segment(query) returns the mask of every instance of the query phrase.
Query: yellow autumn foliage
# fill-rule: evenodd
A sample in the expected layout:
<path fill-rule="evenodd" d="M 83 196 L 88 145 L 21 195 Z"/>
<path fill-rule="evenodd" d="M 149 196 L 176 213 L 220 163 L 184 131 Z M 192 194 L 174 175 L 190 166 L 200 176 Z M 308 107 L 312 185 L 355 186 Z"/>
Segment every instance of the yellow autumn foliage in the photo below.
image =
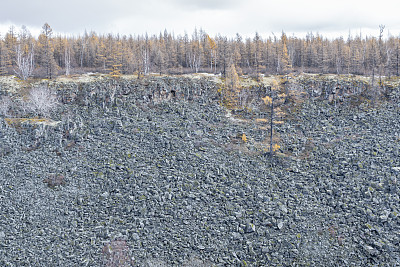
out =
<path fill-rule="evenodd" d="M 247 142 L 247 138 L 245 134 L 243 133 L 242 137 L 241 137 L 243 142 Z"/>
<path fill-rule="evenodd" d="M 266 105 L 270 105 L 272 102 L 272 98 L 268 96 L 266 96 L 263 98 L 262 99 Z"/>
<path fill-rule="evenodd" d="M 280 149 L 280 146 L 278 144 L 274 144 L 272 148 L 273 152 L 274 152 Z"/>

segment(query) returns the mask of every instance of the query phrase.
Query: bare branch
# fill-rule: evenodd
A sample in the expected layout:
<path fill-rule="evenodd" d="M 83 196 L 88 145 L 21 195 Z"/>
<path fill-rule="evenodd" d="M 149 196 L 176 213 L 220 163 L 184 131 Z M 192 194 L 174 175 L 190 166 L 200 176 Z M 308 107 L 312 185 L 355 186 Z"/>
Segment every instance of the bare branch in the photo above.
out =
<path fill-rule="evenodd" d="M 49 113 L 54 110 L 58 105 L 59 104 L 56 96 L 49 88 L 45 87 L 41 86 L 43 87 L 32 88 L 29 93 L 29 98 L 27 104 L 28 109 L 39 115 L 47 116 L 51 114 Z"/>

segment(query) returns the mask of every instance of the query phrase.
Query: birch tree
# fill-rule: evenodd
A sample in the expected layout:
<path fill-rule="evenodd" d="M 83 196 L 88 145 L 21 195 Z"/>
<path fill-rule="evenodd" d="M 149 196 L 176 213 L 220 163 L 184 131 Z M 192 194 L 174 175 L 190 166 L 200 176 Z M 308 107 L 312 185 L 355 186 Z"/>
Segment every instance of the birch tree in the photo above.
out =
<path fill-rule="evenodd" d="M 385 26 L 383 25 L 379 25 L 379 35 L 378 44 L 379 68 L 379 79 L 380 85 L 382 85 L 382 81 L 381 79 L 383 71 L 384 65 L 384 58 L 383 43 L 382 39 L 383 37 L 383 33 Z"/>
<path fill-rule="evenodd" d="M 64 52 L 65 61 L 64 59 L 65 65 L 65 75 L 68 76 L 70 75 L 71 67 L 71 47 L 67 44 L 65 48 L 65 54 Z"/>
<path fill-rule="evenodd" d="M 15 74 L 22 80 L 26 80 L 31 76 L 34 69 L 34 53 L 33 44 L 27 53 L 24 53 L 23 48 L 22 50 L 21 45 L 18 45 L 16 51 L 16 69 L 14 69 Z"/>
<path fill-rule="evenodd" d="M 144 39 L 140 40 L 140 50 L 142 65 L 142 72 L 144 75 L 148 75 L 150 71 L 150 41 L 148 37 L 147 32 Z"/>

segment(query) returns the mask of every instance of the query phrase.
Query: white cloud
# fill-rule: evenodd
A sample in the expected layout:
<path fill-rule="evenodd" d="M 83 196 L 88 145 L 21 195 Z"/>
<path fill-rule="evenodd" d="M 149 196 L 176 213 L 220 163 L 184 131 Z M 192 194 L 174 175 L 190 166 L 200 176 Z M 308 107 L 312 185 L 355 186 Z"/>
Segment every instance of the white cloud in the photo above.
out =
<path fill-rule="evenodd" d="M 9 32 L 11 27 L 14 27 L 13 31 L 17 34 L 20 32 L 23 25 L 21 24 L 15 24 L 9 21 L 8 22 L 2 23 L 0 25 L 0 36 L 4 36 L 7 32 Z M 29 31 L 33 36 L 37 36 L 40 34 L 41 30 L 41 28 L 39 27 L 24 25 L 25 26 L 26 26 Z"/>
<path fill-rule="evenodd" d="M 287 33 L 301 34 L 312 31 L 327 35 L 338 34 L 347 37 L 349 29 L 354 33 L 360 31 L 376 35 L 379 31 L 378 24 L 384 24 L 393 35 L 399 35 L 400 21 L 398 17 L 399 4 L 393 0 L 372 1 L 368 0 L 338 0 L 334 1 L 308 0 L 249 0 L 245 1 L 233 0 L 131 0 L 73 0 L 65 1 L 43 0 L 14 0 L 3 3 L 0 12 L 0 32 L 4 34 L 12 23 L 19 27 L 24 24 L 34 33 L 38 31 L 44 23 L 48 22 L 55 32 L 79 34 L 85 30 L 101 33 L 111 32 L 125 34 L 141 34 L 145 32 L 156 34 L 165 29 L 180 35 L 186 30 L 189 34 L 196 28 L 202 28 L 212 35 L 219 33 L 233 37 L 237 33 L 246 36 L 253 36 L 256 31 L 265 37 L 270 36 L 272 32 L 279 33 L 283 30 Z"/>

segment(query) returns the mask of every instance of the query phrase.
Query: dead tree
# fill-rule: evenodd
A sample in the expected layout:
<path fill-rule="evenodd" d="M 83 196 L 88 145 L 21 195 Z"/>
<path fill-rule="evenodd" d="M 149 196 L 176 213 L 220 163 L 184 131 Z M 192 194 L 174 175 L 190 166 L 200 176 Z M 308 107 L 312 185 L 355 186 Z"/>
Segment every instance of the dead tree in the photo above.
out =
<path fill-rule="evenodd" d="M 383 45 L 382 41 L 383 33 L 385 26 L 383 25 L 379 25 L 379 29 L 380 33 L 379 36 L 379 40 L 378 44 L 379 48 L 378 55 L 379 53 L 379 79 L 380 85 L 382 88 L 382 83 L 381 76 L 382 78 L 383 61 L 384 56 L 383 55 Z"/>

